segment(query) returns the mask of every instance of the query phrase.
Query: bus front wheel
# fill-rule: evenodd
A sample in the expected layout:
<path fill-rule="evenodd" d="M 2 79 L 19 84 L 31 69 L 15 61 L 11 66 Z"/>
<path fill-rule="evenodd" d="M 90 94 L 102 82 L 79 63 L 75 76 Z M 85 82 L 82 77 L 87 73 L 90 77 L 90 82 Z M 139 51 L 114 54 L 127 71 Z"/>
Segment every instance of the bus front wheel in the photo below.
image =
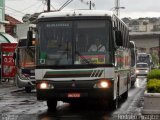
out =
<path fill-rule="evenodd" d="M 110 108 L 113 110 L 116 110 L 119 106 L 119 91 L 117 89 L 116 95 L 116 99 L 115 100 L 111 100 Z"/>
<path fill-rule="evenodd" d="M 112 110 L 116 110 L 119 106 L 119 101 L 117 97 L 116 99 L 111 102 L 111 108 Z"/>
<path fill-rule="evenodd" d="M 56 111 L 57 109 L 56 110 L 57 104 L 57 100 L 52 99 L 48 99 L 50 100 L 47 100 L 48 111 Z"/>

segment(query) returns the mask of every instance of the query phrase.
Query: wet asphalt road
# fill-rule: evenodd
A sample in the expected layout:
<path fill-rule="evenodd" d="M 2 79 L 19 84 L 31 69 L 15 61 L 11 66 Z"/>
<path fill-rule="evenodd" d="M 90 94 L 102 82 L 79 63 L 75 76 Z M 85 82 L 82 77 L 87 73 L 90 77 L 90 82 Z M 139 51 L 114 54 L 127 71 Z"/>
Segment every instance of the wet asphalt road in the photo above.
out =
<path fill-rule="evenodd" d="M 12 83 L 3 83 L 0 87 L 0 120 L 122 120 L 126 119 L 125 115 L 129 115 L 136 119 L 139 119 L 141 115 L 141 111 L 143 106 L 143 95 L 145 87 L 146 82 L 146 78 L 141 78 L 136 80 L 135 87 L 131 88 L 129 91 L 129 95 L 127 100 L 125 101 L 121 101 L 120 106 L 120 108 L 114 111 L 108 110 L 103 110 L 93 105 L 82 105 L 75 107 L 71 107 L 68 103 L 64 103 L 60 101 L 58 103 L 57 112 L 48 112 L 47 109 L 46 102 L 36 100 L 36 92 L 32 90 L 32 93 L 25 93 L 24 89 L 19 89 L 15 87 Z"/>

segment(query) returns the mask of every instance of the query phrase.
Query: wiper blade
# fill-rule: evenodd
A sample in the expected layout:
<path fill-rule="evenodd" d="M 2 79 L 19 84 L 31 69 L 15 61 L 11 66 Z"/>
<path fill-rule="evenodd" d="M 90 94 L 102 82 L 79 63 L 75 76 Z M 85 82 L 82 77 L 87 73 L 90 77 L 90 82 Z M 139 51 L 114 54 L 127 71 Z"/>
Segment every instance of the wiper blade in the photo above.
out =
<path fill-rule="evenodd" d="M 93 64 L 88 60 L 82 55 L 77 51 L 74 52 L 84 61 L 84 62 L 88 64 Z"/>

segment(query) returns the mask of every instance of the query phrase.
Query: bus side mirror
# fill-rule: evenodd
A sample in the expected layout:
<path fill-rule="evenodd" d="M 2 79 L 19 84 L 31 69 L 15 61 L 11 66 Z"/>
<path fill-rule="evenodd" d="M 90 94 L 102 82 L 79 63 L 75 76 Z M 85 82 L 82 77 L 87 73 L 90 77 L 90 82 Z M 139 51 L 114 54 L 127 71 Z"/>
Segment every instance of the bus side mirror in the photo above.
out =
<path fill-rule="evenodd" d="M 32 31 L 28 31 L 27 36 L 27 46 L 31 46 L 32 44 L 33 36 L 33 32 Z"/>
<path fill-rule="evenodd" d="M 122 35 L 121 31 L 115 31 L 116 44 L 118 46 L 123 46 L 123 42 Z"/>

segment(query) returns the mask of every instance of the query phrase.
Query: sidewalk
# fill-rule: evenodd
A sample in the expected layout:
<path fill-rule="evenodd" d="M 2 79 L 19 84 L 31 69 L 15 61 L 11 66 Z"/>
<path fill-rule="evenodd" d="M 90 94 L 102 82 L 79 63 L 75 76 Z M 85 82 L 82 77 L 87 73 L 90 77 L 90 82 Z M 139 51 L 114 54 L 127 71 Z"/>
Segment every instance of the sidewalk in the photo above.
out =
<path fill-rule="evenodd" d="M 15 84 L 13 80 L 8 80 L 10 81 L 1 82 L 0 85 L 0 94 L 4 92 L 4 91 L 12 93 L 20 91 L 24 91 L 24 88 L 18 88 Z"/>

